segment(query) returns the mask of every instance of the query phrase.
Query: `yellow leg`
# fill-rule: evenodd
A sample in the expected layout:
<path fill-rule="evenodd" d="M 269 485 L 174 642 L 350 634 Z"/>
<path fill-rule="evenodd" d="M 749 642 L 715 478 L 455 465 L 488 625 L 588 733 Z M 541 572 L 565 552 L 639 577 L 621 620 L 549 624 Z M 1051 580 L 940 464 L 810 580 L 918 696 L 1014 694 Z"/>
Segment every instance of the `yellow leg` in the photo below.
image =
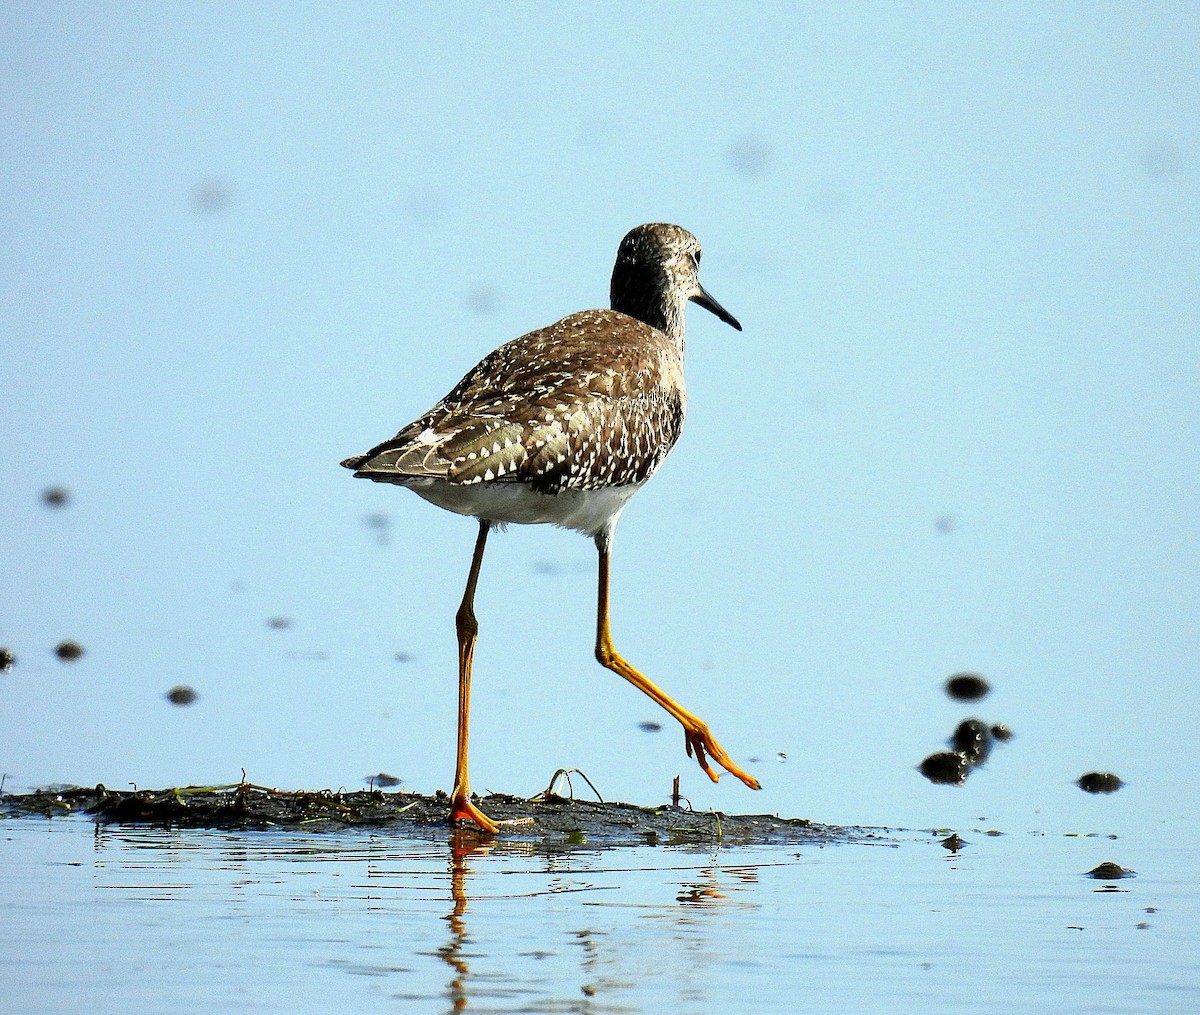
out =
<path fill-rule="evenodd" d="M 459 656 L 459 675 L 457 757 L 455 781 L 451 799 L 451 821 L 466 820 L 472 821 L 481 829 L 490 834 L 496 834 L 497 825 L 471 802 L 468 772 L 468 736 L 470 701 L 470 687 L 473 653 L 479 627 L 472 607 L 490 523 L 480 519 L 480 526 L 463 599 L 456 616 Z"/>
<path fill-rule="evenodd" d="M 611 530 L 606 530 L 596 535 L 595 540 L 599 555 L 599 569 L 596 656 L 601 664 L 621 676 L 647 695 L 681 723 L 684 729 L 686 750 L 689 756 L 695 756 L 702 770 L 716 783 L 721 775 L 713 770 L 708 763 L 708 757 L 752 789 L 759 789 L 760 785 L 756 779 L 739 768 L 712 736 L 706 723 L 680 706 L 619 655 L 612 644 L 609 623 L 609 570 L 611 539 Z"/>

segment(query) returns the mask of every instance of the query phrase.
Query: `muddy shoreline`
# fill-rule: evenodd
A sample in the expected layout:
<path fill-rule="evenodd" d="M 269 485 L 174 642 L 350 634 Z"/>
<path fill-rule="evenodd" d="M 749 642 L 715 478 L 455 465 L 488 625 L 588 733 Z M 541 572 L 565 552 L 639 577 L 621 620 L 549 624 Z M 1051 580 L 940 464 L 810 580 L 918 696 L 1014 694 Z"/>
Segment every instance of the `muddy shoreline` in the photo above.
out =
<path fill-rule="evenodd" d="M 235 785 L 123 791 L 97 787 L 61 787 L 0 797 L 0 817 L 59 817 L 79 814 L 101 824 L 166 826 L 182 828 L 244 830 L 294 828 L 309 831 L 336 831 L 350 828 L 383 829 L 425 837 L 443 835 L 450 830 L 448 797 L 443 791 L 433 795 L 375 790 L 352 791 L 286 791 L 244 783 Z M 486 813 L 502 825 L 497 839 L 580 847 L 603 847 L 660 845 L 740 845 L 858 843 L 889 843 L 886 830 L 821 824 L 806 819 L 696 811 L 684 806 L 643 807 L 631 804 L 567 798 L 550 793 L 534 799 L 495 793 L 477 800 Z"/>

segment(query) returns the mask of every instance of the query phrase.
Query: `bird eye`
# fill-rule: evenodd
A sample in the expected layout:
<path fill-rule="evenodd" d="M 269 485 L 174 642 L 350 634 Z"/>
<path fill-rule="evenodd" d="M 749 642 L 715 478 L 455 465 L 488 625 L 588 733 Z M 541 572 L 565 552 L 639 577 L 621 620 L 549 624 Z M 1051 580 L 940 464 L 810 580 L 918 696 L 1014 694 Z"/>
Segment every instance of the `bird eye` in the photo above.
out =
<path fill-rule="evenodd" d="M 699 267 L 702 252 L 699 250 L 697 250 L 692 253 L 692 257 L 697 267 Z"/>

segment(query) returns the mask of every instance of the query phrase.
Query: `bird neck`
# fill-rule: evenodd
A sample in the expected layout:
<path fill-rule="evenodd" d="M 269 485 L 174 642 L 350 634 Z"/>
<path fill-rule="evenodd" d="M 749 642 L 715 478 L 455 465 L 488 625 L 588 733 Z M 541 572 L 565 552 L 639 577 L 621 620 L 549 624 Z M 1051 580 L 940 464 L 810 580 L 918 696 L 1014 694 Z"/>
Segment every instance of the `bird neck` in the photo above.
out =
<path fill-rule="evenodd" d="M 682 357 L 685 343 L 685 311 L 687 300 L 680 297 L 677 287 L 661 284 L 650 284 L 614 273 L 610 292 L 612 309 L 636 319 L 664 333 L 673 341 Z"/>

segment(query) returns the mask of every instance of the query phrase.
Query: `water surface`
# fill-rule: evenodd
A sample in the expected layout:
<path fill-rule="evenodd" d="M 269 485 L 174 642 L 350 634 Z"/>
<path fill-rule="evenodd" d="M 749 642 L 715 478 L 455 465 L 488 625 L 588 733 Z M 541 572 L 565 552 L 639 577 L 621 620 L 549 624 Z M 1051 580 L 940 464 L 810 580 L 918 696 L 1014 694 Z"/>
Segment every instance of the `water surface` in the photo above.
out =
<path fill-rule="evenodd" d="M 2 826 L 3 905 L 0 909 L 0 994 L 13 1011 L 252 1011 L 709 1012 L 1046 1010 L 1087 1012 L 1194 1011 L 1200 1003 L 1196 933 L 1200 901 L 1190 859 L 1167 839 L 1139 844 L 1115 838 L 962 829 L 967 845 L 956 855 L 937 844 L 943 833 L 895 832 L 893 844 L 696 850 L 646 847 L 545 853 L 533 844 L 482 843 L 472 835 L 417 838 L 365 833 L 219 832 L 107 827 L 70 819 L 11 819 Z M 1136 870 L 1138 876 L 1105 883 L 1083 875 L 1105 859 Z"/>

